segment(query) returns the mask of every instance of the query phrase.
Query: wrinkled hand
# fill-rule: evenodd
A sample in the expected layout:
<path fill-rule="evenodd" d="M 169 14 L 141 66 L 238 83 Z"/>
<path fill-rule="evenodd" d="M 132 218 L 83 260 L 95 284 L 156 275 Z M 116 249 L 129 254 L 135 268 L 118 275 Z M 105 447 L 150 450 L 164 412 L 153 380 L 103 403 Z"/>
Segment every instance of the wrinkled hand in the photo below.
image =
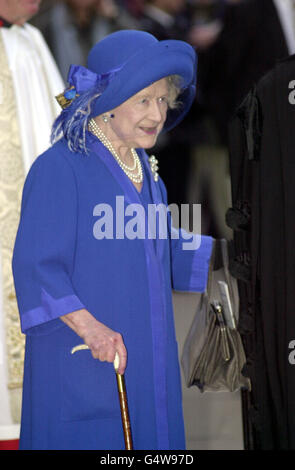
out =
<path fill-rule="evenodd" d="M 90 349 L 93 357 L 101 361 L 114 362 L 116 351 L 119 356 L 119 364 L 118 373 L 123 374 L 126 368 L 127 356 L 127 352 L 121 334 L 112 330 L 105 325 L 94 319 L 93 324 L 88 327 L 83 335 L 84 342 Z"/>
<path fill-rule="evenodd" d="M 117 371 L 119 374 L 123 374 L 125 370 L 127 362 L 127 352 L 121 334 L 112 330 L 104 324 L 95 319 L 87 310 L 83 309 L 68 314 L 61 317 L 61 319 L 77 333 L 84 341 L 91 351 L 93 357 L 102 361 L 113 362 L 117 351 L 119 358 L 119 366 Z"/>

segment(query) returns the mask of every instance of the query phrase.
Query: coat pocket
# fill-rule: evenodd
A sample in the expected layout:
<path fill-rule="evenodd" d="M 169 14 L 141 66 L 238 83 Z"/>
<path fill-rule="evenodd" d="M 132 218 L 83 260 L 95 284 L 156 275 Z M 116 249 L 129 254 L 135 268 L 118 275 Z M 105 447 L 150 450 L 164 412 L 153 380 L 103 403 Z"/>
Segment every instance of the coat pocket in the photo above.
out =
<path fill-rule="evenodd" d="M 61 418 L 63 421 L 86 420 L 112 417 L 116 417 L 120 415 L 120 406 L 118 396 L 115 372 L 112 363 L 102 362 L 93 358 L 89 350 L 76 351 L 73 355 L 68 349 L 63 351 L 61 359 L 61 377 L 62 391 Z"/>

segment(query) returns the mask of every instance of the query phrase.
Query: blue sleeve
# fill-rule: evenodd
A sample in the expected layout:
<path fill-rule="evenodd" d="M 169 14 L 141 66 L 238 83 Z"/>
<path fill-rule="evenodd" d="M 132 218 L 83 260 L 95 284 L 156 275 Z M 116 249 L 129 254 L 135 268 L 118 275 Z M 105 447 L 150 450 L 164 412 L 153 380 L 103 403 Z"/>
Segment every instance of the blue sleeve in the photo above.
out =
<path fill-rule="evenodd" d="M 75 177 L 72 169 L 64 157 L 48 151 L 36 160 L 27 177 L 24 187 L 20 222 L 16 238 L 13 257 L 13 271 L 16 293 L 20 315 L 22 331 L 28 334 L 35 334 L 46 333 L 63 325 L 58 317 L 84 307 L 75 293 L 71 281 L 71 274 L 73 270 L 76 238 L 77 210 L 77 194 Z"/>
<path fill-rule="evenodd" d="M 198 235 L 185 232 L 183 229 L 178 230 L 176 234 L 173 228 L 172 234 L 175 238 L 171 238 L 171 252 L 172 286 L 173 289 L 178 291 L 197 292 L 203 292 L 206 290 L 210 261 L 212 252 L 213 242 L 212 236 Z"/>
<path fill-rule="evenodd" d="M 178 229 L 171 227 L 171 216 L 170 219 L 170 251 L 172 288 L 177 291 L 198 292 L 205 292 L 208 278 L 209 268 L 213 246 L 213 237 L 190 233 L 182 229 Z M 165 186 L 162 180 L 159 179 L 160 188 L 163 200 L 167 205 L 167 195 Z"/>

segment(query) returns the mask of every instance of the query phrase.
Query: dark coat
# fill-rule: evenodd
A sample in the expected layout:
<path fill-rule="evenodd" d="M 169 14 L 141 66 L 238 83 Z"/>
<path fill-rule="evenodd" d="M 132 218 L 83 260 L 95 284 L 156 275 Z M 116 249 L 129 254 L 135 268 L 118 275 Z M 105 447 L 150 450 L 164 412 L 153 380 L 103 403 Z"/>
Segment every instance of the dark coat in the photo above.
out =
<path fill-rule="evenodd" d="M 261 79 L 248 95 L 237 111 L 230 125 L 230 154 L 233 208 L 227 212 L 227 222 L 234 230 L 234 258 L 231 264 L 232 273 L 239 279 L 240 303 L 240 319 L 239 326 L 246 350 L 247 364 L 244 373 L 250 377 L 252 386 L 247 412 L 248 423 L 250 427 L 250 446 L 257 449 L 295 449 L 295 367 L 292 363 L 290 348 L 295 337 L 295 309 L 294 305 L 295 265 L 294 241 L 295 237 L 295 199 L 294 195 L 295 165 L 294 153 L 295 143 L 295 109 L 293 95 L 295 72 L 295 55 L 280 63 Z"/>

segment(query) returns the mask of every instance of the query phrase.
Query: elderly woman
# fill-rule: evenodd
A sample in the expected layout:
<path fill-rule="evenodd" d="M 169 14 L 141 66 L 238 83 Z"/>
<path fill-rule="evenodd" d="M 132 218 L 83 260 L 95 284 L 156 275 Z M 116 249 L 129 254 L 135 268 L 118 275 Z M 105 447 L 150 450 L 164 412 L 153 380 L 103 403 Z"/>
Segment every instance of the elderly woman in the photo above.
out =
<path fill-rule="evenodd" d="M 89 54 L 87 68 L 72 65 L 69 75 L 69 87 L 63 95 L 64 108 L 53 127 L 54 144 L 32 166 L 24 187 L 21 218 L 15 246 L 13 266 L 22 330 L 26 335 L 23 402 L 20 449 L 125 449 L 113 362 L 116 352 L 120 360 L 119 373 L 125 373 L 134 449 L 183 449 L 185 445 L 181 398 L 181 386 L 173 317 L 171 289 L 201 292 L 205 289 L 212 246 L 211 237 L 201 237 L 199 249 L 184 247 L 184 238 L 173 236 L 169 222 L 166 237 L 159 233 L 160 221 L 153 232 L 148 225 L 148 207 L 166 204 L 165 187 L 157 172 L 158 168 L 154 160 L 150 160 L 144 150 L 154 145 L 160 132 L 170 129 L 182 119 L 189 109 L 195 93 L 196 58 L 194 50 L 185 42 L 170 40 L 160 42 L 148 33 L 130 30 L 113 33 L 95 45 Z M 90 349 L 71 354 L 72 348 L 84 342 Z"/>

